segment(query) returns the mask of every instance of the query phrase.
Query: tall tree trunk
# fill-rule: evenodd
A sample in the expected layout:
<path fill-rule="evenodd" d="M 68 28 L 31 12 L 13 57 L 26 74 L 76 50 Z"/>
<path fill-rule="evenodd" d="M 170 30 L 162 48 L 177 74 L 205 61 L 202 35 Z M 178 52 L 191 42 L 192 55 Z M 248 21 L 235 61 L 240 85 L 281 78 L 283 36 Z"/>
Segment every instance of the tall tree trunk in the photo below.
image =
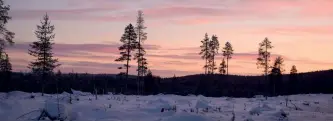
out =
<path fill-rule="evenodd" d="M 127 91 L 128 75 L 129 70 L 128 72 L 129 69 L 129 65 L 130 55 L 129 56 L 130 52 L 130 42 L 129 40 L 127 47 L 128 45 L 127 50 L 127 58 L 126 71 L 126 78 L 125 91 Z"/>
<path fill-rule="evenodd" d="M 42 81 L 42 96 L 44 96 L 44 86 L 46 78 L 46 46 L 45 48 L 46 43 L 44 41 L 42 44 L 43 58 L 43 70 L 42 74 L 43 72 Z M 46 39 L 46 35 L 44 35 L 45 37 Z"/>
<path fill-rule="evenodd" d="M 268 83 L 268 58 L 267 47 L 268 45 L 266 44 L 268 44 L 266 40 L 265 47 L 265 82 Z M 267 93 L 265 97 L 266 97 L 266 101 L 267 99 L 267 95 L 268 97 Z M 268 90 L 265 91 L 268 92 Z"/>
<path fill-rule="evenodd" d="M 213 58 L 212 67 L 212 74 L 214 74 L 215 66 L 215 54 L 213 54 L 212 60 Z"/>
<path fill-rule="evenodd" d="M 206 53 L 205 51 L 206 56 L 205 54 L 206 58 L 204 59 L 206 59 L 205 68 L 205 74 L 207 74 L 207 71 L 208 67 L 207 63 L 208 59 L 207 61 L 208 57 L 208 44 L 207 42 L 205 46 L 207 47 L 205 48 L 206 50 L 205 49 Z"/>
<path fill-rule="evenodd" d="M 141 90 L 140 85 L 141 87 L 140 83 L 140 79 L 141 75 L 140 74 L 141 68 L 140 64 L 142 60 L 141 57 L 141 44 L 140 33 L 139 36 L 139 43 L 138 41 L 139 54 L 137 60 L 138 58 L 138 68 L 137 72 L 138 70 L 137 77 L 137 92 L 139 96 L 140 92 L 140 88 Z"/>
<path fill-rule="evenodd" d="M 229 57 L 227 57 L 227 75 L 229 75 L 228 70 L 229 66 L 228 63 Z"/>

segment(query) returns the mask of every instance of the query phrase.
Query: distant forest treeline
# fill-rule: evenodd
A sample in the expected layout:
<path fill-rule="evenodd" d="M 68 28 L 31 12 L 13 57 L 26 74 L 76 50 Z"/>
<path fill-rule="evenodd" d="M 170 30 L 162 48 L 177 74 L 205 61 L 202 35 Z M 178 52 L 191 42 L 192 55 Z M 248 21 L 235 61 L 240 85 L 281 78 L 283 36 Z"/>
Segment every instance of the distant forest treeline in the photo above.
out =
<path fill-rule="evenodd" d="M 250 76 L 222 75 L 218 74 L 214 75 L 193 75 L 181 77 L 163 78 L 149 74 L 144 77 L 144 89 L 143 95 L 157 94 L 161 93 L 166 94 L 189 95 L 190 94 L 218 97 L 222 96 L 241 97 L 252 97 L 255 95 L 265 95 L 269 96 L 297 94 L 318 93 L 333 93 L 333 70 L 327 70 L 325 71 L 320 71 L 304 73 L 300 73 L 296 75 L 281 75 L 280 77 L 274 78 L 270 75 L 269 81 L 265 81 L 265 76 Z M 64 91 L 71 92 L 72 89 L 95 93 L 95 88 L 99 94 L 110 92 L 126 94 L 137 94 L 137 80 L 136 76 L 130 76 L 128 81 L 124 81 L 126 77 L 123 75 L 97 74 L 78 74 L 74 73 L 66 74 L 56 73 L 45 85 L 45 93 L 60 93 Z M 18 90 L 28 92 L 41 92 L 42 83 L 35 81 L 42 77 L 40 77 L 25 73 L 13 73 L 11 79 L 7 81 L 1 81 L 0 91 L 11 91 Z"/>

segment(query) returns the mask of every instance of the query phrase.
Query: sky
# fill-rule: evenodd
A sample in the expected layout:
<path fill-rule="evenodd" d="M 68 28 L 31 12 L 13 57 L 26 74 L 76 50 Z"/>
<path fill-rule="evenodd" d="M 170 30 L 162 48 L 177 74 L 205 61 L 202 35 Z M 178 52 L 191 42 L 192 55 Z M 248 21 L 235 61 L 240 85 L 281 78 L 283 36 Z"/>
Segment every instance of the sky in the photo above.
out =
<path fill-rule="evenodd" d="M 108 73 L 113 74 L 121 72 L 116 68 L 124 64 L 114 61 L 119 55 L 118 47 L 120 43 L 120 38 L 128 24 L 136 24 L 137 11 L 142 10 L 144 14 L 146 29 L 149 38 L 143 43 L 147 51 L 148 67 L 152 70 L 153 74 L 165 77 L 204 73 L 203 65 L 205 61 L 201 59 L 199 53 L 201 41 L 207 32 L 209 36 L 216 35 L 220 43 L 220 51 L 216 58 L 218 66 L 222 60 L 221 49 L 227 41 L 231 43 L 235 53 L 229 63 L 229 73 L 243 75 L 258 75 L 263 73 L 261 69 L 257 68 L 256 61 L 259 44 L 266 36 L 271 42 L 274 47 L 271 51 L 273 60 L 278 56 L 283 56 L 285 73 L 289 73 L 292 65 L 296 65 L 299 72 L 304 72 L 329 69 L 333 69 L 333 0 L 215 0 L 4 0 L 11 8 L 9 14 L 13 18 L 7 25 L 8 29 L 16 33 L 14 46 L 7 48 L 13 67 L 13 71 L 29 72 L 28 64 L 35 59 L 28 54 L 29 44 L 37 40 L 34 34 L 37 25 L 46 13 L 50 16 L 51 22 L 55 27 L 54 54 L 62 65 L 58 69 L 63 72 L 96 73 Z M 130 74 L 135 74 L 136 63 L 132 60 Z"/>

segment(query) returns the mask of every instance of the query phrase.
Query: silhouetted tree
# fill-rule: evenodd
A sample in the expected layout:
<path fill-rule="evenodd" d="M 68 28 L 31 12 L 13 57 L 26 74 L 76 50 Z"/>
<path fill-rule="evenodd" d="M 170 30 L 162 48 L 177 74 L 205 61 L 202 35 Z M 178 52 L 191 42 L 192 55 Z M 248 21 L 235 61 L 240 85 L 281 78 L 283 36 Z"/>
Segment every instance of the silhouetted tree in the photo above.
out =
<path fill-rule="evenodd" d="M 144 15 L 142 11 L 140 9 L 138 12 L 136 27 L 135 26 L 138 42 L 138 43 L 137 47 L 138 51 L 135 56 L 135 59 L 137 59 L 138 67 L 137 71 L 138 71 L 137 77 L 138 81 L 138 95 L 141 91 L 142 92 L 143 87 L 141 86 L 144 86 L 141 81 L 141 77 L 145 75 L 147 71 L 147 64 L 148 66 L 147 60 L 144 56 L 146 52 L 143 47 L 142 44 L 147 38 L 147 33 L 143 31 L 147 28 L 144 24 Z"/>
<path fill-rule="evenodd" d="M 15 33 L 11 32 L 12 31 L 7 30 L 6 25 L 11 18 L 8 14 L 9 10 L 10 10 L 10 6 L 9 5 L 5 5 L 3 1 L 4 0 L 0 0 L 0 32 L 1 30 L 0 35 L 1 33 L 0 40 L 0 52 L 4 51 L 5 48 L 7 44 L 12 45 L 14 43 L 13 40 Z"/>
<path fill-rule="evenodd" d="M 293 65 L 290 71 L 290 74 L 297 74 L 297 70 L 295 65 Z"/>
<path fill-rule="evenodd" d="M 0 82 L 1 86 L 0 87 L 3 86 L 3 88 L 7 88 L 6 91 L 7 91 L 9 85 L 8 85 L 10 81 L 12 70 L 12 66 L 9 59 L 8 54 L 4 53 L 2 54 L 3 58 L 0 58 L 0 75 L 1 79 Z"/>
<path fill-rule="evenodd" d="M 278 56 L 275 60 L 273 66 L 271 68 L 273 69 L 270 71 L 271 79 L 270 83 L 272 87 L 271 90 L 272 88 L 272 94 L 275 95 L 276 95 L 276 92 L 281 93 L 282 93 L 282 74 L 284 71 L 283 67 L 284 65 L 284 61 L 282 57 L 280 56 Z"/>
<path fill-rule="evenodd" d="M 2 65 L 1 70 L 2 72 L 6 72 L 9 68 L 9 66 L 11 71 L 11 66 L 9 62 L 8 56 L 5 51 L 6 46 L 8 45 L 12 45 L 14 44 L 13 39 L 15 34 L 7 29 L 6 26 L 6 25 L 11 18 L 8 14 L 9 10 L 10 10 L 10 6 L 9 5 L 5 5 L 3 0 L 0 0 L 0 61 L 2 62 L 1 67 Z M 0 81 L 0 82 L 4 79 L 3 77 Z M 3 65 L 4 64 L 6 65 Z"/>
<path fill-rule="evenodd" d="M 122 56 L 117 59 L 114 61 L 119 61 L 121 62 L 126 61 L 126 65 L 125 63 L 124 66 L 126 69 L 126 82 L 128 79 L 128 70 L 130 66 L 129 67 L 129 62 L 130 62 L 132 58 L 131 57 L 131 52 L 135 50 L 137 47 L 137 43 L 136 38 L 137 40 L 137 35 L 132 24 L 129 24 L 125 29 L 125 31 L 120 40 L 123 44 L 123 45 L 118 48 L 121 52 L 120 53 L 121 55 Z M 122 69 L 120 66 L 119 69 Z"/>
<path fill-rule="evenodd" d="M 219 44 L 218 37 L 215 35 L 213 35 L 211 39 L 211 41 L 209 41 L 209 52 L 210 50 L 209 54 L 210 56 L 208 60 L 209 64 L 208 63 L 209 73 L 214 74 L 214 71 L 217 69 L 215 59 L 215 55 L 219 54 L 218 53 L 219 48 Z"/>
<path fill-rule="evenodd" d="M 275 60 L 272 68 L 274 69 L 275 68 L 279 70 L 280 74 L 281 74 L 285 71 L 283 67 L 284 66 L 283 62 L 284 64 L 284 59 L 280 56 L 278 56 Z M 270 72 L 273 73 L 275 72 Z"/>
<path fill-rule="evenodd" d="M 207 74 L 208 68 L 208 60 L 210 56 L 209 46 L 210 40 L 207 33 L 206 32 L 204 39 L 201 41 L 202 45 L 200 46 L 201 50 L 199 54 L 201 55 L 201 58 L 205 60 L 205 64 L 204 66 L 205 70 L 205 74 Z"/>
<path fill-rule="evenodd" d="M 233 50 L 234 51 L 231 44 L 228 42 L 226 42 L 225 47 L 223 49 L 223 56 L 226 58 L 227 62 L 226 66 L 227 70 L 226 73 L 227 71 L 227 76 L 229 74 L 228 72 L 229 66 L 229 62 L 228 64 L 229 60 L 230 59 L 231 59 L 233 54 Z"/>
<path fill-rule="evenodd" d="M 290 82 L 289 89 L 290 93 L 295 94 L 297 94 L 299 90 L 297 71 L 296 67 L 297 66 L 293 65 L 290 71 L 289 84 Z"/>
<path fill-rule="evenodd" d="M 145 84 L 145 93 L 148 94 L 155 94 L 158 92 L 158 88 L 157 81 L 159 80 L 155 80 L 160 78 L 158 77 L 153 76 L 152 72 L 150 70 L 149 69 L 148 72 L 146 76 L 145 77 L 144 82 L 145 80 L 144 86 Z"/>
<path fill-rule="evenodd" d="M 226 66 L 227 68 L 226 63 L 224 57 L 221 63 L 220 62 L 219 73 L 225 75 L 226 73 Z"/>
<path fill-rule="evenodd" d="M 267 37 L 260 43 L 259 44 L 258 55 L 257 62 L 256 64 L 258 68 L 264 68 L 264 73 L 266 83 L 268 80 L 268 73 L 270 58 L 270 54 L 269 49 L 272 49 L 273 47 Z M 266 98 L 267 100 L 267 95 Z"/>
<path fill-rule="evenodd" d="M 259 69 L 260 68 L 264 68 L 265 76 L 266 76 L 266 80 L 267 80 L 268 70 L 269 69 L 270 55 L 269 49 L 271 49 L 274 47 L 270 44 L 272 43 L 267 39 L 269 38 L 265 38 L 261 43 L 259 43 L 258 55 L 259 57 L 257 59 L 257 63 L 256 63 Z"/>
<path fill-rule="evenodd" d="M 56 63 L 58 63 L 58 59 L 53 58 L 52 45 L 54 45 L 53 40 L 55 38 L 55 34 L 53 33 L 54 29 L 55 29 L 53 24 L 52 26 L 49 20 L 49 16 L 46 14 L 41 22 L 41 25 L 37 25 L 37 29 L 35 32 L 35 34 L 38 39 L 38 41 L 36 41 L 31 44 L 30 45 L 31 49 L 29 49 L 29 54 L 37 59 L 34 60 L 34 61 L 29 64 L 28 68 L 30 68 L 34 74 L 41 75 L 42 75 L 42 95 L 44 95 L 44 88 L 45 82 L 49 76 L 54 73 L 53 72 L 54 68 L 55 68 L 61 65 Z"/>
<path fill-rule="evenodd" d="M 10 60 L 8 56 L 8 54 L 4 53 L 4 56 L 3 54 L 4 58 L 0 59 L 0 72 L 5 72 L 5 73 L 13 71 L 12 70 L 12 66 L 10 62 Z"/>

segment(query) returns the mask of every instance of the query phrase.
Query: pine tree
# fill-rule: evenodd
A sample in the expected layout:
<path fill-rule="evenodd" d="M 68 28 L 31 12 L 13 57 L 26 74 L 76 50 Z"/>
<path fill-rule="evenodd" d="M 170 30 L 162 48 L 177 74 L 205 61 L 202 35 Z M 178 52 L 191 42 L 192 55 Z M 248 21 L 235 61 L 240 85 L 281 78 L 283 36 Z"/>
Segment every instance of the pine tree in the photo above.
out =
<path fill-rule="evenodd" d="M 205 70 L 205 74 L 207 74 L 208 68 L 208 60 L 210 56 L 209 46 L 210 40 L 207 33 L 206 32 L 204 39 L 201 41 L 202 45 L 200 46 L 201 50 L 199 54 L 202 56 L 200 57 L 206 61 L 204 66 Z"/>
<path fill-rule="evenodd" d="M 267 39 L 269 38 L 265 38 L 261 43 L 259 43 L 258 55 L 259 57 L 257 59 L 257 63 L 256 63 L 259 69 L 260 68 L 264 68 L 265 76 L 266 76 L 266 80 L 267 82 L 268 68 L 269 70 L 270 54 L 269 49 L 271 49 L 274 47 L 270 44 L 272 43 Z"/>
<path fill-rule="evenodd" d="M 273 65 L 274 66 L 270 68 L 272 68 L 271 74 L 279 75 L 283 73 L 285 71 L 283 67 L 284 66 L 283 62 L 284 64 L 284 59 L 280 56 L 278 56 L 275 60 Z M 272 71 L 275 70 L 277 71 Z"/>
<path fill-rule="evenodd" d="M 270 54 L 269 49 L 272 49 L 273 47 L 267 37 L 260 43 L 259 44 L 258 55 L 257 62 L 256 64 L 258 68 L 264 68 L 265 81 L 267 82 L 268 80 L 268 73 L 270 58 Z M 267 96 L 265 96 L 266 98 L 267 100 Z"/>
<path fill-rule="evenodd" d="M 41 75 L 42 77 L 42 95 L 44 95 L 44 87 L 45 81 L 48 79 L 46 78 L 52 74 L 53 74 L 53 70 L 57 67 L 61 65 L 56 63 L 58 63 L 58 59 L 53 58 L 52 46 L 54 45 L 53 40 L 54 42 L 55 35 L 53 32 L 55 28 L 54 29 L 54 25 L 51 25 L 49 18 L 50 17 L 46 14 L 41 22 L 41 25 L 37 25 L 37 29 L 35 32 L 35 34 L 38 39 L 38 41 L 36 41 L 31 44 L 30 45 L 31 49 L 29 49 L 29 54 L 37 59 L 34 60 L 34 61 L 29 64 L 28 68 L 30 68 L 34 74 Z"/>
<path fill-rule="evenodd" d="M 221 63 L 220 62 L 219 73 L 225 75 L 226 73 L 226 66 L 227 68 L 226 63 L 224 57 Z"/>
<path fill-rule="evenodd" d="M 5 73 L 10 73 L 12 70 L 12 66 L 9 59 L 8 54 L 4 53 L 2 56 L 5 58 L 0 59 L 0 72 Z"/>
<path fill-rule="evenodd" d="M 15 33 L 11 32 L 12 31 L 7 30 L 6 25 L 11 18 L 8 14 L 9 10 L 10 10 L 10 6 L 4 4 L 3 0 L 0 0 L 0 32 L 1 30 L 0 35 L 0 59 L 5 59 L 5 47 L 8 45 L 13 45 L 14 43 L 13 41 Z"/>
<path fill-rule="evenodd" d="M 273 90 L 272 94 L 275 95 L 276 95 L 276 92 L 281 93 L 282 91 L 282 81 L 281 83 L 282 79 L 282 74 L 284 71 L 283 67 L 284 65 L 284 61 L 282 57 L 280 56 L 278 56 L 275 60 L 273 66 L 271 67 L 272 69 L 270 72 L 271 80 L 270 82 Z"/>
<path fill-rule="evenodd" d="M 132 24 L 129 24 L 125 29 L 125 31 L 120 40 L 123 44 L 123 45 L 118 48 L 121 52 L 120 53 L 121 55 L 122 56 L 115 60 L 121 62 L 126 61 L 126 65 L 125 63 L 124 66 L 126 69 L 126 82 L 128 79 L 128 75 L 129 63 L 132 59 L 131 57 L 132 57 L 131 53 L 137 48 L 137 44 L 138 44 L 136 40 L 137 39 L 137 35 Z M 120 66 L 119 69 L 122 69 Z"/>
<path fill-rule="evenodd" d="M 297 74 L 297 70 L 295 65 L 293 65 L 290 71 L 290 74 Z"/>
<path fill-rule="evenodd" d="M 135 26 L 138 41 L 137 50 L 137 52 L 135 56 L 135 59 L 137 59 L 138 67 L 137 72 L 138 72 L 137 76 L 138 82 L 138 92 L 139 94 L 141 90 L 142 92 L 143 87 L 142 87 L 143 85 L 141 81 L 141 79 L 147 72 L 147 64 L 148 66 L 147 59 L 143 56 L 147 53 L 146 52 L 143 46 L 142 46 L 144 41 L 147 40 L 147 33 L 143 31 L 147 28 L 144 24 L 144 15 L 142 11 L 140 9 L 138 12 L 136 27 Z"/>
<path fill-rule="evenodd" d="M 215 35 L 213 35 L 211 39 L 211 41 L 209 41 L 209 56 L 210 54 L 209 60 L 208 62 L 210 63 L 208 65 L 209 71 L 210 74 L 214 74 L 214 72 L 217 68 L 216 66 L 215 57 L 218 53 L 219 48 L 219 44 L 218 37 Z"/>
<path fill-rule="evenodd" d="M 284 64 L 284 61 L 282 57 L 280 56 L 278 56 L 274 61 L 273 66 L 269 68 L 271 68 L 271 71 L 269 73 L 274 76 L 279 75 L 283 75 L 281 74 L 285 71 L 283 67 L 284 66 L 283 62 Z"/>
<path fill-rule="evenodd" d="M 297 85 L 298 81 L 298 78 L 297 73 L 298 73 L 297 69 L 295 65 L 293 65 L 290 71 L 290 75 L 289 82 L 290 83 L 289 86 L 289 92 L 292 94 L 297 94 L 299 90 L 300 89 L 298 83 Z"/>
<path fill-rule="evenodd" d="M 1 54 L 2 54 L 3 58 L 0 59 L 0 78 L 1 76 L 0 82 L 1 86 L 0 84 L 0 88 L 5 89 L 7 89 L 4 91 L 8 91 L 8 89 L 9 85 L 8 85 L 11 78 L 11 76 L 12 66 L 9 59 L 8 54 L 5 53 L 0 53 Z"/>
<path fill-rule="evenodd" d="M 229 66 L 229 59 L 231 59 L 233 54 L 233 50 L 234 51 L 231 44 L 228 42 L 226 42 L 225 47 L 223 49 L 223 56 L 226 58 L 227 62 L 226 67 L 227 69 L 228 70 L 226 71 L 228 76 L 229 72 L 228 74 L 229 70 L 228 72 Z"/>

